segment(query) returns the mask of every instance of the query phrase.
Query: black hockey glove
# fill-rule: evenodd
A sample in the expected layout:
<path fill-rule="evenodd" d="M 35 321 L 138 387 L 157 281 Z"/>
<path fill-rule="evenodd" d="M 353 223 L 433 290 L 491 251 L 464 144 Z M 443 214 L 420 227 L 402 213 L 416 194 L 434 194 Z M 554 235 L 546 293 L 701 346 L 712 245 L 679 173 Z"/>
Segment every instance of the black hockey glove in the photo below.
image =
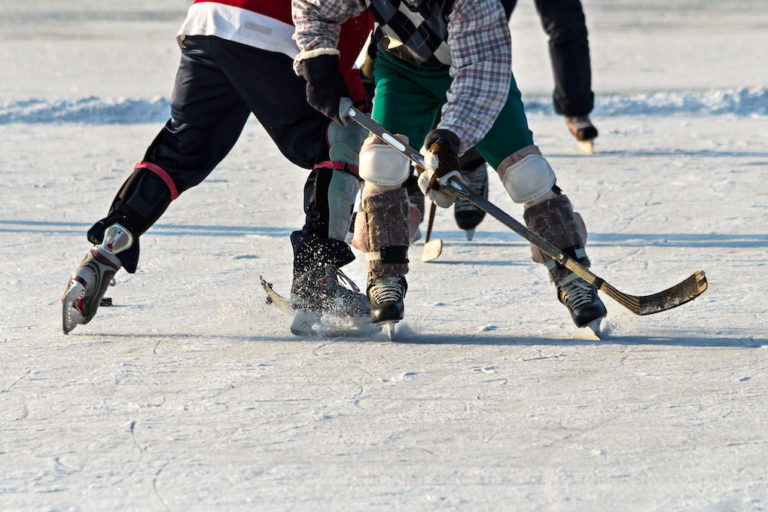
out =
<path fill-rule="evenodd" d="M 456 200 L 456 193 L 447 187 L 440 188 L 448 177 L 460 177 L 459 155 L 458 154 L 460 143 L 458 136 L 449 130 L 441 129 L 434 129 L 427 134 L 423 145 L 426 150 L 424 161 L 425 165 L 425 172 L 419 177 L 418 184 L 422 191 L 434 202 L 439 206 L 447 208 Z"/>
<path fill-rule="evenodd" d="M 297 65 L 300 74 L 306 81 L 306 94 L 308 103 L 314 108 L 333 120 L 342 124 L 339 115 L 339 105 L 342 97 L 351 97 L 345 81 L 340 71 L 339 56 L 326 54 L 318 56 L 299 61 Z"/>

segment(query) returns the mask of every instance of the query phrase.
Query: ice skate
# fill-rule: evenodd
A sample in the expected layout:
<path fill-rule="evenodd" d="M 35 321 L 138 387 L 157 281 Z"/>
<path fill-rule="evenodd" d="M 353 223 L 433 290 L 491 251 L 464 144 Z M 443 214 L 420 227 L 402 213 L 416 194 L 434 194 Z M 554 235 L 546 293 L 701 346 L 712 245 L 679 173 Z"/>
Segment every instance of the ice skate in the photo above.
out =
<path fill-rule="evenodd" d="M 291 289 L 291 300 L 294 311 L 290 329 L 294 335 L 313 335 L 336 331 L 356 332 L 370 330 L 369 314 L 370 310 L 369 301 L 350 278 L 332 264 L 314 268 L 294 277 Z"/>
<path fill-rule="evenodd" d="M 389 338 L 393 339 L 395 330 L 395 324 L 404 318 L 404 299 L 407 289 L 407 282 L 404 276 L 394 276 L 396 277 L 373 278 L 369 279 L 367 290 L 368 298 L 370 302 L 370 318 L 371 322 L 384 328 L 387 332 Z"/>
<path fill-rule="evenodd" d="M 485 217 L 486 212 L 460 196 L 456 200 L 454 206 L 454 217 L 458 227 L 464 231 L 468 240 L 472 240 L 476 228 Z M 466 186 L 470 191 L 486 200 L 488 197 L 488 175 L 486 164 L 484 163 L 473 169 L 466 171 L 462 171 L 462 177 Z"/>
<path fill-rule="evenodd" d="M 72 275 L 62 300 L 63 307 L 62 311 L 63 331 L 66 335 L 73 330 L 78 324 L 87 324 L 95 315 L 103 297 L 115 274 L 121 268 L 121 263 L 116 254 L 130 248 L 133 243 L 133 236 L 124 228 L 118 224 L 114 224 L 105 231 L 103 243 L 92 248 Z"/>
<path fill-rule="evenodd" d="M 573 273 L 570 273 L 556 284 L 558 299 L 567 307 L 576 326 L 580 328 L 587 327 L 593 332 L 596 337 L 600 339 L 600 323 L 607 313 L 606 309 L 595 288 Z"/>
<path fill-rule="evenodd" d="M 598 135 L 598 130 L 592 123 L 589 116 L 573 116 L 566 117 L 566 123 L 569 130 L 576 139 L 581 151 L 587 154 L 592 154 L 594 151 L 594 140 Z"/>

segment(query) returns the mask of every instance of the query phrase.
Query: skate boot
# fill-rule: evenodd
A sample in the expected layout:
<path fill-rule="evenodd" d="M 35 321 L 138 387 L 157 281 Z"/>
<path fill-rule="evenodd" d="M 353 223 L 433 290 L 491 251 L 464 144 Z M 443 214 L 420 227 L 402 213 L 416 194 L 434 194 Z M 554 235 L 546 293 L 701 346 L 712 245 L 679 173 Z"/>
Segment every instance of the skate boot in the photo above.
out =
<path fill-rule="evenodd" d="M 70 332 L 79 324 L 87 324 L 95 315 L 102 299 L 115 274 L 121 268 L 121 260 L 115 255 L 130 248 L 133 243 L 133 235 L 119 224 L 114 224 L 105 230 L 102 244 L 93 247 L 72 275 L 68 286 L 62 299 L 63 307 L 63 330 L 66 335 Z"/>
<path fill-rule="evenodd" d="M 392 326 L 404 318 L 404 299 L 407 289 L 407 282 L 404 276 L 394 276 L 392 277 L 369 278 L 367 289 L 367 293 L 370 304 L 370 319 L 373 324 L 382 326 L 388 331 L 388 335 L 392 338 Z"/>
<path fill-rule="evenodd" d="M 605 306 L 599 297 L 596 288 L 574 274 L 570 273 L 556 283 L 558 300 L 568 308 L 574 322 L 577 327 L 589 327 L 597 335 L 599 331 L 600 322 L 607 313 Z"/>
<path fill-rule="evenodd" d="M 598 135 L 598 130 L 592 123 L 588 115 L 582 116 L 568 116 L 565 118 L 568 129 L 576 139 L 582 151 L 589 154 L 593 153 L 594 149 L 594 140 Z"/>
<path fill-rule="evenodd" d="M 456 200 L 454 206 L 454 216 L 458 227 L 464 231 L 468 240 L 472 240 L 476 228 L 485 217 L 486 212 L 460 196 Z M 487 200 L 488 196 L 488 175 L 486 164 L 484 163 L 471 170 L 462 171 L 462 177 L 466 186 L 470 191 Z"/>
<path fill-rule="evenodd" d="M 369 301 L 350 278 L 335 266 L 327 264 L 322 266 L 316 267 L 294 276 L 291 291 L 291 297 L 294 310 L 294 314 L 290 328 L 292 333 L 296 335 L 335 334 L 340 335 L 344 333 L 353 334 L 366 330 L 370 327 L 369 313 L 370 309 Z"/>

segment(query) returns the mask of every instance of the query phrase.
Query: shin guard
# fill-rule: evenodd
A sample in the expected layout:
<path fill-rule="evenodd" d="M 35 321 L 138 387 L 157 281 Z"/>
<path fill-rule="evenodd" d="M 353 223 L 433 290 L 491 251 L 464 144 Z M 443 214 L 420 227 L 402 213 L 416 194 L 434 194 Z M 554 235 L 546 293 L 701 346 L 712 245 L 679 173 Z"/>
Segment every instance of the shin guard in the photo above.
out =
<path fill-rule="evenodd" d="M 524 213 L 524 217 L 526 224 L 530 229 L 538 234 L 586 267 L 590 267 L 590 262 L 586 254 L 585 248 L 587 239 L 587 233 L 585 225 L 580 215 L 574 211 L 571 203 L 565 195 L 557 194 L 551 198 L 538 203 L 526 209 Z M 538 248 L 532 246 L 533 260 L 546 265 L 549 271 L 551 278 L 556 284 L 570 272 L 543 254 Z"/>
<path fill-rule="evenodd" d="M 105 229 L 116 223 L 122 225 L 132 234 L 134 241 L 129 249 L 117 255 L 126 271 L 130 273 L 135 272 L 138 262 L 140 249 L 139 236 L 149 229 L 165 211 L 173 199 L 177 197 L 178 193 L 170 178 L 164 170 L 153 164 L 142 162 L 136 166 L 135 170 L 123 184 L 113 201 L 107 216 L 94 224 L 87 233 L 88 240 L 94 244 L 99 244 L 103 241 Z"/>
<path fill-rule="evenodd" d="M 355 230 L 359 229 L 365 233 L 356 233 L 356 238 L 360 238 L 364 245 L 363 249 L 366 255 L 369 278 L 377 278 L 401 276 L 408 272 L 409 220 L 409 203 L 407 193 L 404 188 L 398 188 L 363 198 Z"/>

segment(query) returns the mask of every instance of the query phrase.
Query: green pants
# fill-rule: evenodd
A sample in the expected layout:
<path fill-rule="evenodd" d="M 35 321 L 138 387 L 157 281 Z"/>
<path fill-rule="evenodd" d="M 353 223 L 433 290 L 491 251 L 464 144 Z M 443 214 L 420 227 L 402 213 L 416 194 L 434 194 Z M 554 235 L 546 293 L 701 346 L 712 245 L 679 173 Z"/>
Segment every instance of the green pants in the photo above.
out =
<path fill-rule="evenodd" d="M 453 81 L 447 70 L 420 67 L 401 60 L 379 48 L 374 69 L 376 88 L 372 117 L 391 132 L 408 136 L 410 145 L 420 149 L 427 134 L 432 128 L 441 108 L 447 101 L 446 92 Z M 505 104 L 488 133 L 474 146 L 494 169 L 507 157 L 520 149 L 533 144 L 533 135 L 528 127 L 520 92 L 517 87 L 513 76 L 511 76 L 509 94 Z"/>

